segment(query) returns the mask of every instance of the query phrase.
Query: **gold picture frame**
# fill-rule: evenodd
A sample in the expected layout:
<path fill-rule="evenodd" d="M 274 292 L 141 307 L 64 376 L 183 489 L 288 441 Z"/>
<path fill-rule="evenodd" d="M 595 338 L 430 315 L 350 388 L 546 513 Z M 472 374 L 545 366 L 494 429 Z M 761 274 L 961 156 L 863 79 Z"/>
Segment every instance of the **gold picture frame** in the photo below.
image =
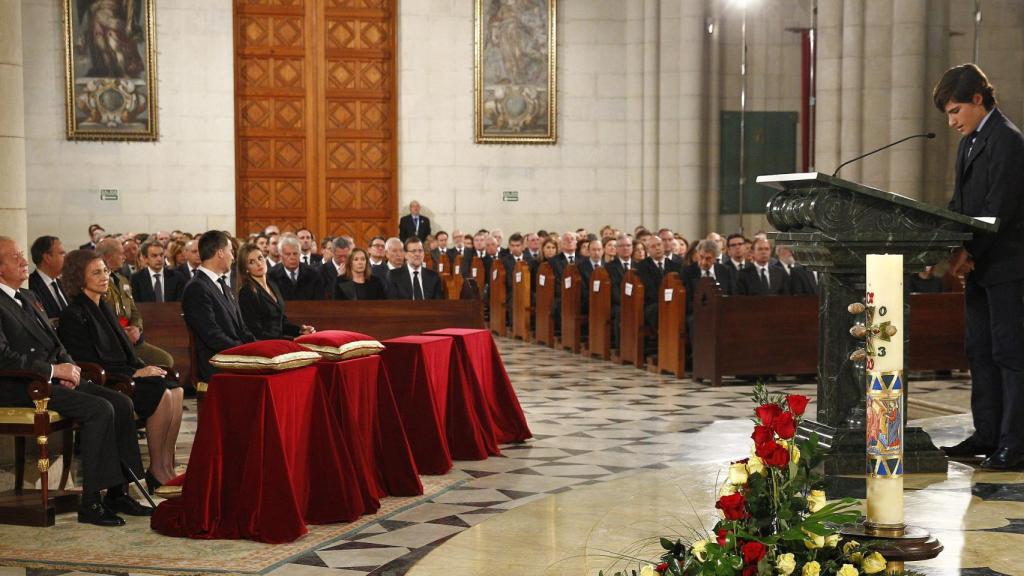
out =
<path fill-rule="evenodd" d="M 552 144 L 557 143 L 557 34 L 557 0 L 475 0 L 474 108 L 475 112 L 475 143 Z"/>
<path fill-rule="evenodd" d="M 65 55 L 65 80 L 66 136 L 69 140 L 158 141 L 157 94 L 155 48 L 154 0 L 63 0 L 63 12 Z"/>

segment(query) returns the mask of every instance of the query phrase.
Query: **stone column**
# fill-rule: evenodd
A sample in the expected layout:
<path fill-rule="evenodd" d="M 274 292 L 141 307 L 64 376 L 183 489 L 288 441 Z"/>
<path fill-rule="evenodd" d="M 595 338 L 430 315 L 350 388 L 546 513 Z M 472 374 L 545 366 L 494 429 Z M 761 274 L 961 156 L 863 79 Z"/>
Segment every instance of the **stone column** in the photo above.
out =
<path fill-rule="evenodd" d="M 863 0 L 844 0 L 843 11 L 841 73 L 841 112 L 840 163 L 863 153 L 862 134 L 862 105 L 861 92 L 863 85 L 864 61 L 864 9 Z M 840 176 L 849 181 L 859 182 L 862 174 L 860 163 L 854 163 L 844 168 Z M 824 167 L 830 173 L 835 167 Z"/>
<path fill-rule="evenodd" d="M 927 0 L 902 0 L 892 4 L 892 53 L 891 77 L 892 97 L 890 103 L 890 139 L 895 140 L 909 135 L 923 132 L 925 128 L 925 105 L 929 100 L 926 87 L 927 59 Z M 925 139 L 916 139 L 901 144 L 889 151 L 889 191 L 921 200 L 923 187 Z"/>
<path fill-rule="evenodd" d="M 815 170 L 830 173 L 840 162 L 841 109 L 842 99 L 841 89 L 843 6 L 844 2 L 819 2 L 817 23 L 818 33 L 817 79 L 816 86 Z"/>
<path fill-rule="evenodd" d="M 21 28 L 21 0 L 0 0 L 0 234 L 14 238 L 24 250 L 28 251 L 27 238 L 26 183 L 22 37 Z"/>

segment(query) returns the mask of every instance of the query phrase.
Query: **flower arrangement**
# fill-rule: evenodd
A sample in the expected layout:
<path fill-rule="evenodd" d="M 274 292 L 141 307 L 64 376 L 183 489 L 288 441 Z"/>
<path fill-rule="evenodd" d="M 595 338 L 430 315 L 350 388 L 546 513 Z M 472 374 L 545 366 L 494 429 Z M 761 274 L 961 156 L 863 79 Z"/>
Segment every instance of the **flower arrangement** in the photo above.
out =
<path fill-rule="evenodd" d="M 721 516 L 709 534 L 701 534 L 687 543 L 680 539 L 660 538 L 664 552 L 659 563 L 642 564 L 639 576 L 758 576 L 781 575 L 817 576 L 822 575 L 854 576 L 883 572 L 887 561 L 880 553 L 853 540 L 843 541 L 839 533 L 840 528 L 859 520 L 858 500 L 849 498 L 828 502 L 822 487 L 824 479 L 815 471 L 822 459 L 817 436 L 798 441 L 796 431 L 809 400 L 805 395 L 769 393 L 760 383 L 751 395 L 756 405 L 750 457 L 731 463 L 716 504 Z"/>

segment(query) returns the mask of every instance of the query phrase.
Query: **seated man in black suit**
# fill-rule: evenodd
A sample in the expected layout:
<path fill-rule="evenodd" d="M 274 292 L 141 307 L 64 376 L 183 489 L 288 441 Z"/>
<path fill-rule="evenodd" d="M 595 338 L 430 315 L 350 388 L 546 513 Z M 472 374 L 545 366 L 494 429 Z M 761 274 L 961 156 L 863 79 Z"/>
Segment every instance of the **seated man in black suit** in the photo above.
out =
<path fill-rule="evenodd" d="M 692 327 L 693 301 L 699 282 L 702 278 L 710 278 L 716 282 L 724 294 L 732 294 L 734 283 L 732 275 L 732 267 L 718 262 L 720 253 L 718 243 L 711 239 L 706 239 L 699 242 L 696 247 L 696 261 L 684 269 L 682 277 L 686 293 L 688 334 L 693 334 Z"/>
<path fill-rule="evenodd" d="M 138 269 L 139 242 L 132 238 L 123 240 L 122 245 L 124 250 L 125 262 L 120 271 L 127 283 L 130 278 Z"/>
<path fill-rule="evenodd" d="M 126 477 L 122 465 L 128 466 L 139 478 L 144 474 L 135 426 L 132 402 L 127 396 L 81 378 L 81 373 L 49 324 L 32 292 L 19 288 L 28 277 L 28 263 L 16 242 L 6 237 L 0 237 L 0 362 L 0 369 L 32 372 L 53 382 L 48 408 L 81 423 L 81 467 L 83 479 L 82 501 L 78 513 L 78 521 L 103 526 L 121 526 L 125 523 L 116 513 L 145 516 L 153 511 L 131 499 L 125 490 Z M 13 381 L 0 384 L 0 406 L 32 406 L 24 381 Z M 105 489 L 107 495 L 101 499 L 100 492 Z"/>
<path fill-rule="evenodd" d="M 782 245 L 777 245 L 775 250 L 779 266 L 780 266 L 786 271 L 790 281 L 790 293 L 796 295 L 812 295 L 818 293 L 818 287 L 816 278 L 813 272 L 802 265 L 796 262 L 791 250 L 788 246 Z"/>
<path fill-rule="evenodd" d="M 203 233 L 198 243 L 202 264 L 194 279 L 186 286 L 182 300 L 182 308 L 186 324 L 194 336 L 199 380 L 206 382 L 216 372 L 209 362 L 210 358 L 221 351 L 255 340 L 245 325 L 234 292 L 228 284 L 227 279 L 234 257 L 231 244 L 226 233 L 214 230 Z"/>
<path fill-rule="evenodd" d="M 130 285 L 135 302 L 170 302 L 179 301 L 186 282 L 176 271 L 165 267 L 164 249 L 158 242 L 147 240 L 140 248 L 145 266 L 130 277 Z"/>
<path fill-rule="evenodd" d="M 726 245 L 727 257 L 722 257 L 722 263 L 732 267 L 732 272 L 734 277 L 738 277 L 739 272 L 747 267 L 746 256 L 747 248 L 746 248 L 748 240 L 741 234 L 737 233 L 733 233 L 728 236 L 726 240 Z"/>
<path fill-rule="evenodd" d="M 388 273 L 387 292 L 388 299 L 397 300 L 420 300 L 443 299 L 444 295 L 439 275 L 423 265 L 424 249 L 422 241 L 414 236 L 405 241 L 405 265 L 392 270 Z"/>
<path fill-rule="evenodd" d="M 760 238 L 753 243 L 753 265 L 742 269 L 737 277 L 735 294 L 740 295 L 786 295 L 790 293 L 790 280 L 784 269 L 780 266 L 770 266 L 772 249 L 768 239 Z"/>
<path fill-rule="evenodd" d="M 387 239 L 383 236 L 378 235 L 371 238 L 367 251 L 369 256 L 368 265 L 370 268 L 385 264 L 387 260 L 386 251 L 386 245 Z"/>
<path fill-rule="evenodd" d="M 371 266 L 371 274 L 383 280 L 386 290 L 390 271 L 398 269 L 405 265 L 406 256 L 404 247 L 401 240 L 396 237 L 392 237 L 385 241 L 385 254 L 386 258 L 384 262 L 380 264 Z"/>
<path fill-rule="evenodd" d="M 598 240 L 590 241 L 589 250 L 589 258 L 582 260 L 576 265 L 582 277 L 584 286 L 590 286 L 590 279 L 594 270 L 604 266 L 604 249 L 602 243 Z M 583 298 L 583 305 L 587 306 L 588 298 Z"/>
<path fill-rule="evenodd" d="M 353 246 L 347 238 L 343 236 L 337 236 L 332 242 L 330 253 L 324 252 L 325 259 L 320 267 L 319 271 L 321 275 L 322 285 L 325 299 L 332 299 L 338 278 L 346 274 L 346 267 L 349 254 Z"/>
<path fill-rule="evenodd" d="M 403 243 L 409 238 L 414 236 L 418 238 L 424 242 L 431 232 L 429 218 L 420 214 L 420 205 L 418 201 L 414 200 L 409 205 L 410 214 L 402 217 L 399 224 L 399 238 Z"/>
<path fill-rule="evenodd" d="M 279 248 L 282 261 L 268 272 L 268 276 L 278 287 L 284 300 L 319 300 L 324 298 L 325 292 L 322 276 L 305 263 L 301 262 L 301 243 L 294 235 L 284 234 L 279 242 Z"/>
<path fill-rule="evenodd" d="M 313 248 L 315 244 L 315 239 L 312 232 L 307 228 L 301 228 L 296 232 L 296 236 L 299 242 L 301 251 L 300 260 L 303 264 L 312 267 L 321 264 L 323 259 L 322 255 L 313 252 Z"/>
<path fill-rule="evenodd" d="M 637 264 L 637 271 L 644 286 L 644 306 L 645 324 L 657 331 L 658 325 L 658 308 L 661 294 L 660 289 L 662 280 L 667 273 L 674 272 L 681 276 L 682 270 L 680 266 L 666 255 L 661 238 L 655 235 L 646 236 L 646 243 L 648 258 Z"/>
<path fill-rule="evenodd" d="M 32 261 L 37 268 L 29 277 L 29 287 L 43 307 L 48 318 L 52 321 L 58 318 L 61 312 L 68 306 L 68 302 L 61 286 L 60 279 L 65 257 L 65 250 L 59 238 L 52 236 L 41 236 L 34 241 L 30 249 Z"/>

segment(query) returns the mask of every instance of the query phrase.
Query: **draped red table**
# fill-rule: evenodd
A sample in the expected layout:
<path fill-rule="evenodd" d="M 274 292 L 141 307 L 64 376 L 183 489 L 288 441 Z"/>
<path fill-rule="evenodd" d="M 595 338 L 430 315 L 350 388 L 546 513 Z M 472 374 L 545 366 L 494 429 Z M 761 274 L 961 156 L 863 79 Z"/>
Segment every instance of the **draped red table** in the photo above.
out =
<path fill-rule="evenodd" d="M 453 339 L 446 336 L 424 336 L 414 335 L 382 341 L 386 348 L 382 353 L 385 367 L 389 375 L 397 405 L 408 436 L 416 464 L 421 473 L 438 475 L 445 474 L 452 466 L 452 456 L 447 438 L 448 384 L 450 362 Z"/>
<path fill-rule="evenodd" d="M 337 362 L 321 362 L 317 364 L 325 388 L 328 403 L 340 424 L 357 465 L 356 472 L 362 474 L 374 497 L 419 495 L 424 492 L 402 420 L 395 402 L 387 371 L 382 368 L 382 357 L 374 355 Z"/>
<path fill-rule="evenodd" d="M 474 396 L 473 402 L 478 408 L 477 415 L 482 429 L 491 431 L 495 451 L 500 443 L 522 442 L 532 437 L 523 412 L 490 332 L 485 329 L 450 328 L 423 333 L 429 336 L 447 336 L 453 339 L 450 387 L 455 386 L 465 394 Z"/>
<path fill-rule="evenodd" d="M 153 529 L 165 535 L 212 539 L 244 538 L 269 543 L 290 542 L 307 533 L 306 525 L 352 521 L 363 514 L 377 511 L 379 503 L 359 475 L 340 423 L 328 406 L 327 386 L 321 381 L 317 367 L 312 366 L 275 374 L 264 375 L 214 374 L 203 404 L 181 497 L 160 503 L 150 522 Z"/>

